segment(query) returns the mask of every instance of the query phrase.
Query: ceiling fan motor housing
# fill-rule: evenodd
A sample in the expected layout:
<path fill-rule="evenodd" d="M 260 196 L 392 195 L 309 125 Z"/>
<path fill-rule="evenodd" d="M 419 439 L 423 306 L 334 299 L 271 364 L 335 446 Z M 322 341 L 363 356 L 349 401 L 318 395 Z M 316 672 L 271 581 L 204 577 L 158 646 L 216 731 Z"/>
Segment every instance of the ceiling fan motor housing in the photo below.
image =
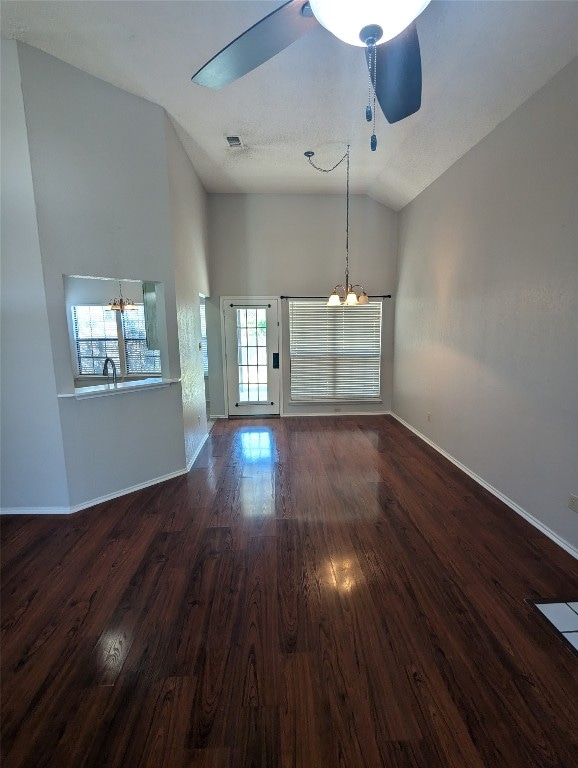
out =
<path fill-rule="evenodd" d="M 360 40 L 368 47 L 376 45 L 383 36 L 383 28 L 377 24 L 371 24 L 362 28 L 359 34 Z"/>

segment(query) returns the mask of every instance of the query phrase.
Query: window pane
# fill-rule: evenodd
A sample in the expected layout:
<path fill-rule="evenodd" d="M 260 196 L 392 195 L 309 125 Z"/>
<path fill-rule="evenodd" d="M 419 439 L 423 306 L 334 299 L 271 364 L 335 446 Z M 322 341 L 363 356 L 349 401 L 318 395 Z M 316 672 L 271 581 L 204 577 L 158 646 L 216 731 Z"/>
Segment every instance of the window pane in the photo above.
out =
<path fill-rule="evenodd" d="M 118 342 L 116 316 L 114 310 L 109 310 L 107 306 L 91 305 L 89 306 L 72 306 L 72 312 L 73 326 L 79 374 L 91 374 L 102 375 L 106 357 L 113 359 L 119 371 L 120 367 L 119 348 Z"/>
<path fill-rule="evenodd" d="M 146 331 L 146 324 L 144 310 L 144 305 L 138 304 L 134 310 L 127 310 L 122 315 L 122 324 L 125 343 L 126 363 L 126 369 L 129 374 L 151 373 L 156 374 L 161 374 L 160 350 L 149 350 L 147 346 Z"/>
<path fill-rule="evenodd" d="M 153 373 L 160 374 L 161 370 L 160 357 L 160 350 L 149 350 L 146 346 L 146 339 L 134 340 L 126 339 L 125 343 L 126 361 L 127 373 Z"/>
<path fill-rule="evenodd" d="M 115 362 L 119 375 L 121 370 L 117 319 L 118 313 L 107 306 L 91 305 L 89 306 L 72 306 L 73 325 L 79 373 L 103 375 L 104 361 L 108 356 Z M 160 350 L 148 350 L 146 343 L 146 329 L 143 305 L 137 305 L 136 310 L 128 310 L 121 314 L 121 326 L 125 342 L 126 362 L 126 371 L 133 374 L 142 373 L 161 374 Z"/>
<path fill-rule="evenodd" d="M 208 376 L 208 354 L 207 341 L 206 318 L 206 308 L 204 299 L 202 299 L 200 303 L 200 324 L 201 332 L 202 354 L 204 376 Z"/>
<path fill-rule="evenodd" d="M 380 398 L 382 302 L 371 302 L 367 305 L 352 307 L 327 307 L 324 301 L 291 301 L 289 305 L 290 325 L 290 391 L 292 400 L 313 402 L 334 400 L 351 401 L 376 400 Z"/>
<path fill-rule="evenodd" d="M 266 312 L 264 308 L 237 308 L 237 333 L 239 372 L 239 398 L 241 402 L 267 402 L 267 396 Z"/>

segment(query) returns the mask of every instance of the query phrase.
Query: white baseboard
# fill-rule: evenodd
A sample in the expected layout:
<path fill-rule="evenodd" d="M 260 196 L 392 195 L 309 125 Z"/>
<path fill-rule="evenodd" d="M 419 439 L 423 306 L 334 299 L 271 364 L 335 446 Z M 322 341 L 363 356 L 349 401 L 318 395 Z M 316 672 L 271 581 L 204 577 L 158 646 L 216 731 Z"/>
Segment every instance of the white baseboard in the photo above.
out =
<path fill-rule="evenodd" d="M 85 509 L 151 486 L 169 480 L 187 473 L 187 468 L 182 469 L 135 485 L 127 488 L 121 489 L 94 499 L 88 500 L 79 504 L 68 507 L 47 507 L 25 508 L 6 508 L 0 509 L 0 515 L 62 515 L 71 514 Z"/>
<path fill-rule="evenodd" d="M 286 412 L 281 413 L 281 417 L 286 417 L 290 418 L 299 417 L 339 417 L 344 416 L 348 417 L 365 416 L 382 416 L 391 415 L 391 411 L 387 410 L 382 410 L 378 411 L 365 411 L 361 412 L 357 411 L 321 412 L 294 413 Z"/>
<path fill-rule="evenodd" d="M 21 507 L 16 508 L 0 508 L 0 516 L 9 515 L 66 515 L 71 514 L 74 510 L 69 507 L 31 507 L 27 508 Z"/>
<path fill-rule="evenodd" d="M 330 412 L 326 411 L 320 412 L 297 412 L 299 413 L 283 411 L 278 415 L 282 418 L 287 417 L 304 417 L 311 416 L 315 417 L 332 416 L 336 417 L 343 416 L 377 416 L 390 415 L 392 411 L 386 410 L 382 410 L 378 411 L 366 411 L 362 412 L 358 411 L 348 411 Z M 229 417 L 225 415 L 211 415 L 209 419 L 228 419 Z M 267 416 L 255 416 L 255 418 L 264 418 Z M 242 416 L 241 418 L 251 418 L 251 416 Z"/>
<path fill-rule="evenodd" d="M 578 560 L 578 550 L 535 517 L 506 496 L 440 447 L 435 443 L 393 412 L 390 412 L 392 416 L 404 426 L 437 451 L 466 474 L 519 515 Z"/>
<path fill-rule="evenodd" d="M 192 467 L 209 435 L 207 432 L 197 448 L 187 467 L 124 489 L 119 490 L 91 500 L 69 507 L 60 507 L 4 508 L 0 509 L 0 515 L 68 515 L 99 504 L 128 494 L 174 478 L 188 473 Z"/>

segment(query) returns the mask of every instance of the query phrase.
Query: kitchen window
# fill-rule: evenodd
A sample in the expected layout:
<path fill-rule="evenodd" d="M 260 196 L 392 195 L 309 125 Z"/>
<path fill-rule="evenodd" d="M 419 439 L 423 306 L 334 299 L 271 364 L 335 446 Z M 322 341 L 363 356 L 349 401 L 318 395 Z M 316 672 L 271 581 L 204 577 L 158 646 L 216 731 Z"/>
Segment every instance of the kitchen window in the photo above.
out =
<path fill-rule="evenodd" d="M 161 375 L 160 351 L 148 349 L 147 341 L 144 305 L 137 303 L 136 308 L 122 312 L 109 309 L 108 305 L 76 305 L 71 307 L 74 342 L 78 375 L 102 376 L 105 360 L 108 356 L 116 363 L 119 377 L 144 374 Z"/>

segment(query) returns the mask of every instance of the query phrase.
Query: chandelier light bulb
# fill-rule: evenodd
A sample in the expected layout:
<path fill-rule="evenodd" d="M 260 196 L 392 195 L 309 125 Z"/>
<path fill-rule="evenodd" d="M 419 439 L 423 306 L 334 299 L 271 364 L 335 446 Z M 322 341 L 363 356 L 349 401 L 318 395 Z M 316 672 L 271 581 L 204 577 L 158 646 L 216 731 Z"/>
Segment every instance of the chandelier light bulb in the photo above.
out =
<path fill-rule="evenodd" d="M 310 6 L 319 23 L 344 42 L 358 46 L 365 46 L 365 42 L 361 40 L 359 36 L 362 29 L 366 27 L 376 25 L 380 27 L 383 33 L 377 44 L 384 43 L 399 35 L 426 7 L 431 0 L 391 0 L 387 3 L 382 0 L 353 0 L 347 3 L 334 0 L 310 0 Z"/>

